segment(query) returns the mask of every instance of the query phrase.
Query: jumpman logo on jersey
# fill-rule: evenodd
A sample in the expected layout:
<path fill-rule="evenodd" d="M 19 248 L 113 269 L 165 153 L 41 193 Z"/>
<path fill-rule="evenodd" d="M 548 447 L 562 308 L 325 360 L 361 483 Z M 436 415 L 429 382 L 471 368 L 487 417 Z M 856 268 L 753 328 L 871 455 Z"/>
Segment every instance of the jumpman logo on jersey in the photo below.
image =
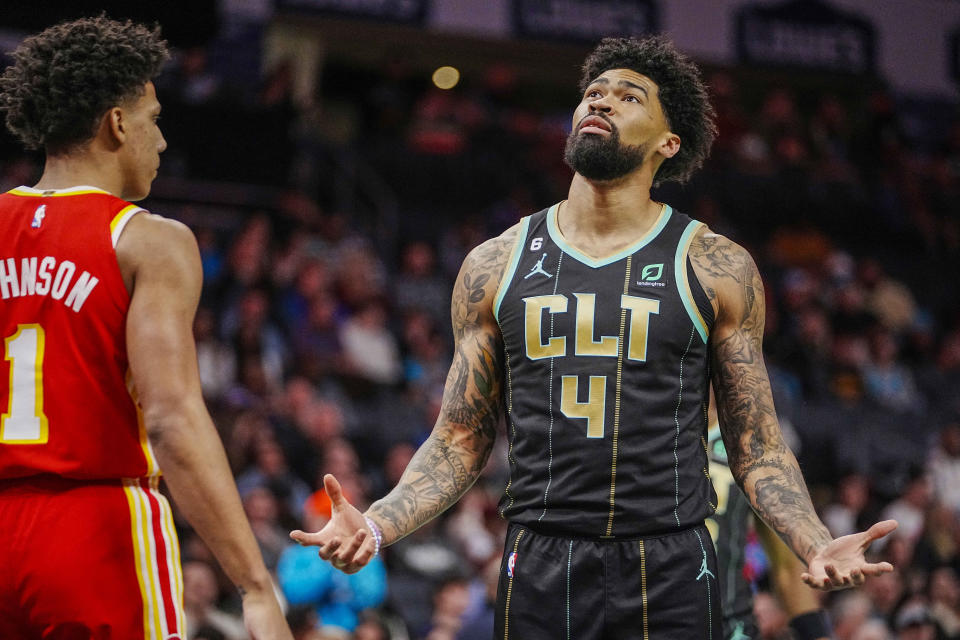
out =
<path fill-rule="evenodd" d="M 549 278 L 553 275 L 545 271 L 543 267 L 543 263 L 547 256 L 546 252 L 542 254 L 542 255 L 538 262 L 532 267 L 530 271 L 523 279 L 527 279 L 537 274 L 541 274 Z"/>
<path fill-rule="evenodd" d="M 33 228 L 40 228 L 43 220 L 45 216 L 46 205 L 40 205 L 35 211 L 32 221 L 31 226 Z"/>
<path fill-rule="evenodd" d="M 707 564 L 707 557 L 705 551 L 703 553 L 702 565 L 701 563 L 700 572 L 696 579 L 698 581 L 706 575 L 711 577 L 715 579 L 715 575 L 708 569 Z"/>

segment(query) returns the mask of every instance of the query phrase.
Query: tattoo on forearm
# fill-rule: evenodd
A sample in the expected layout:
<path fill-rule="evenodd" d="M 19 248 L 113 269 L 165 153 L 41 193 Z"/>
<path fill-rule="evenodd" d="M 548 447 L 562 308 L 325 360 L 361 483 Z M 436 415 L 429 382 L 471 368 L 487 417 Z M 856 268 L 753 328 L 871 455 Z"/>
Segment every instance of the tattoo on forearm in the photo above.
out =
<path fill-rule="evenodd" d="M 718 309 L 718 318 L 724 315 L 727 320 L 711 338 L 713 384 L 717 400 L 718 413 L 728 451 L 731 470 L 760 516 L 804 559 L 831 540 L 830 535 L 817 517 L 795 458 L 782 439 L 762 354 L 762 342 L 765 308 L 762 280 L 747 252 L 722 236 L 703 234 L 691 246 L 690 255 L 698 274 L 702 277 L 705 291 Z"/>
<path fill-rule="evenodd" d="M 431 435 L 415 454 L 397 486 L 385 497 L 374 504 L 369 512 L 382 523 L 385 542 L 390 543 L 410 533 L 448 508 L 473 484 L 485 465 L 495 442 L 502 404 L 501 398 L 504 351 L 501 337 L 492 314 L 492 301 L 514 240 L 514 234 L 504 234 L 477 247 L 466 260 L 452 296 L 451 309 L 456 347 L 446 382 L 440 415 Z"/>

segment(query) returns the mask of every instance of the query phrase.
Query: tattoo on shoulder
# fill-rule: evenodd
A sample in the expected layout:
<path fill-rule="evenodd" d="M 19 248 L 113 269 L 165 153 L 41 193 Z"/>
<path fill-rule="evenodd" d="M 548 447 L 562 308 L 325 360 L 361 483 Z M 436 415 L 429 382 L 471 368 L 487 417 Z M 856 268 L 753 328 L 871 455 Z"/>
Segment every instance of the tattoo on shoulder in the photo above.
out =
<path fill-rule="evenodd" d="M 489 304 L 490 297 L 499 286 L 501 278 L 514 245 L 517 232 L 517 228 L 512 228 L 500 236 L 488 240 L 471 251 L 465 260 L 451 298 L 453 327 L 457 339 L 461 339 L 467 327 L 478 322 L 484 309 L 483 304 Z"/>
<path fill-rule="evenodd" d="M 751 302 L 756 299 L 758 292 L 762 295 L 762 283 L 753 260 L 747 251 L 724 236 L 710 232 L 698 234 L 694 239 L 688 254 L 698 273 L 706 277 L 705 288 L 711 299 L 715 299 L 718 287 L 728 287 L 732 285 L 743 287 L 745 295 Z"/>

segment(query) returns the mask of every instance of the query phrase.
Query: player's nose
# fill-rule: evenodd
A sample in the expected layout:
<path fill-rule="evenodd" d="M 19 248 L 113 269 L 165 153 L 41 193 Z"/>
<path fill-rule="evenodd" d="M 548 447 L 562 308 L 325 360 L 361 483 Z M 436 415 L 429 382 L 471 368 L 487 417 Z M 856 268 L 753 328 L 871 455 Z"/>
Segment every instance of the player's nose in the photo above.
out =
<path fill-rule="evenodd" d="M 606 97 L 604 97 L 589 103 L 589 109 L 590 113 L 602 112 L 603 113 L 608 113 L 612 111 L 612 105 L 606 102 Z"/>

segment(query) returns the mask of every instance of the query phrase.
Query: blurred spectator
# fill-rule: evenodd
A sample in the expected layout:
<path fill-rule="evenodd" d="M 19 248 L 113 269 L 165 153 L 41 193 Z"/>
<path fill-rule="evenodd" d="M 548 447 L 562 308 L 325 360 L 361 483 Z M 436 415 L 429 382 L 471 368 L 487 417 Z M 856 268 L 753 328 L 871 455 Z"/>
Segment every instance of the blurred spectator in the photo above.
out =
<path fill-rule="evenodd" d="M 753 609 L 760 635 L 763 640 L 789 640 L 788 617 L 776 598 L 769 593 L 761 591 L 755 594 Z"/>
<path fill-rule="evenodd" d="M 298 331 L 292 335 L 298 372 L 316 380 L 343 373 L 346 369 L 346 365 L 337 313 L 337 301 L 329 294 L 324 292 L 316 295 L 309 300 Z"/>
<path fill-rule="evenodd" d="M 862 335 L 876 323 L 876 318 L 866 306 L 866 294 L 862 286 L 857 281 L 843 282 L 834 292 L 833 304 L 834 308 L 834 313 L 831 321 L 837 333 L 848 335 Z"/>
<path fill-rule="evenodd" d="M 888 330 L 876 330 L 871 333 L 869 342 L 871 359 L 864 367 L 864 382 L 868 395 L 875 401 L 886 408 L 903 413 L 918 414 L 923 408 L 923 401 L 910 370 L 898 361 L 899 349 L 893 336 Z"/>
<path fill-rule="evenodd" d="M 848 473 L 841 478 L 838 485 L 834 501 L 827 505 L 822 511 L 821 517 L 833 537 L 840 537 L 861 531 L 861 515 L 869 500 L 869 480 L 863 473 Z"/>
<path fill-rule="evenodd" d="M 887 624 L 881 620 L 871 619 L 866 621 L 854 631 L 853 635 L 849 636 L 850 640 L 893 640 L 893 637 Z"/>
<path fill-rule="evenodd" d="M 891 616 L 903 596 L 905 589 L 902 572 L 896 571 L 888 573 L 866 582 L 861 590 L 869 597 L 872 607 L 872 614 L 887 618 Z"/>
<path fill-rule="evenodd" d="M 336 286 L 339 297 L 347 308 L 356 311 L 364 307 L 367 302 L 384 300 L 387 294 L 386 287 L 386 270 L 380 258 L 374 251 L 369 242 L 358 236 L 340 240 L 336 253 Z"/>
<path fill-rule="evenodd" d="M 319 640 L 320 636 L 320 623 L 314 607 L 310 605 L 291 606 L 286 616 L 295 640 Z"/>
<path fill-rule="evenodd" d="M 904 539 L 912 546 L 920 537 L 923 531 L 925 513 L 930 504 L 932 497 L 930 479 L 926 472 L 921 468 L 913 467 L 909 471 L 906 487 L 898 498 L 885 507 L 882 513 L 882 519 L 896 519 L 899 524 L 895 536 Z"/>
<path fill-rule="evenodd" d="M 934 497 L 938 501 L 960 515 L 960 421 L 952 420 L 941 429 L 937 444 L 931 452 L 927 465 L 930 474 Z"/>
<path fill-rule="evenodd" d="M 236 325 L 236 321 L 232 316 L 235 312 L 233 308 L 240 295 L 248 289 L 263 285 L 267 280 L 265 276 L 269 269 L 270 251 L 273 239 L 273 231 L 270 218 L 261 214 L 249 219 L 234 239 L 227 252 L 227 269 L 225 281 L 218 283 L 218 299 L 224 306 L 224 315 L 225 329 L 228 333 Z"/>
<path fill-rule="evenodd" d="M 438 323 L 446 324 L 449 320 L 450 295 L 452 287 L 444 278 L 438 276 L 435 251 L 428 242 L 418 241 L 405 246 L 401 256 L 401 269 L 395 281 L 394 292 L 398 310 L 405 312 L 417 310 L 430 314 Z"/>
<path fill-rule="evenodd" d="M 489 559 L 478 575 L 470 585 L 470 600 L 462 616 L 462 627 L 456 636 L 456 640 L 487 640 L 493 636 L 496 598 L 501 570 L 501 556 L 497 554 Z"/>
<path fill-rule="evenodd" d="M 399 348 L 395 338 L 387 326 L 387 314 L 385 306 L 382 302 L 372 299 L 367 301 L 349 318 L 342 325 L 340 339 L 343 346 L 345 362 L 349 371 L 363 379 L 377 384 L 388 385 L 396 384 L 401 381 L 402 369 Z"/>
<path fill-rule="evenodd" d="M 261 289 L 249 289 L 241 295 L 236 311 L 226 329 L 226 335 L 233 345 L 241 384 L 248 392 L 263 399 L 268 391 L 281 388 L 288 354 L 284 338 L 278 327 L 270 319 L 270 303 L 267 292 Z"/>
<path fill-rule="evenodd" d="M 960 415 L 960 394 L 955 393 L 960 387 L 960 327 L 953 330 L 944 336 L 939 347 L 934 366 L 927 369 L 924 376 L 927 395 L 937 414 L 948 416 Z"/>
<path fill-rule="evenodd" d="M 168 99 L 191 105 L 200 105 L 215 101 L 219 96 L 222 80 L 208 69 L 208 54 L 203 46 L 195 46 L 178 52 L 175 56 L 173 62 L 160 78 L 160 88 Z"/>
<path fill-rule="evenodd" d="M 926 603 L 918 599 L 909 601 L 899 608 L 894 617 L 894 624 L 897 640 L 936 640 L 938 633 L 935 621 Z"/>
<path fill-rule="evenodd" d="M 489 513 L 495 513 L 496 504 L 481 486 L 473 485 L 455 506 L 451 515 L 446 522 L 446 532 L 458 546 L 466 559 L 478 569 L 484 566 L 493 555 L 499 556 L 501 551 L 500 542 L 484 525 Z"/>
<path fill-rule="evenodd" d="M 216 336 L 217 318 L 213 309 L 201 306 L 197 311 L 194 322 L 194 333 L 196 344 L 199 373 L 204 397 L 209 400 L 220 400 L 230 388 L 236 378 L 236 360 L 234 352 Z"/>
<path fill-rule="evenodd" d="M 403 342 L 406 352 L 404 360 L 404 376 L 412 391 L 425 398 L 427 394 L 442 389 L 450 366 L 449 342 L 445 335 L 438 328 L 437 322 L 432 315 L 420 310 L 412 310 L 405 315 L 403 329 Z"/>
<path fill-rule="evenodd" d="M 218 238 L 214 230 L 206 227 L 202 227 L 195 230 L 200 253 L 203 275 L 204 290 L 209 290 L 214 283 L 218 282 L 223 272 L 225 264 L 225 258 Z"/>
<path fill-rule="evenodd" d="M 462 618 L 470 602 L 469 583 L 465 578 L 457 576 L 443 580 L 433 594 L 433 608 L 429 628 L 424 636 L 425 640 L 455 640 L 463 625 Z"/>
<path fill-rule="evenodd" d="M 443 535 L 438 523 L 438 519 L 434 519 L 413 533 L 390 546 L 388 559 L 390 592 L 389 601 L 392 609 L 398 612 L 415 635 L 425 633 L 431 626 L 434 593 L 445 582 L 452 579 L 462 579 L 468 567 L 452 543 Z"/>
<path fill-rule="evenodd" d="M 269 431 L 259 431 L 255 439 L 252 464 L 236 478 L 238 490 L 242 496 L 255 488 L 266 488 L 283 503 L 283 513 L 293 516 L 296 520 L 285 524 L 293 527 L 303 516 L 303 506 L 311 492 L 308 485 L 291 472 L 287 464 L 285 453 Z"/>
<path fill-rule="evenodd" d="M 852 640 L 858 636 L 858 632 L 868 621 L 871 617 L 873 608 L 870 599 L 862 590 L 850 590 L 837 595 L 833 604 L 831 614 L 836 640 Z"/>
<path fill-rule="evenodd" d="M 191 638 L 205 637 L 211 638 L 210 634 L 202 631 L 205 627 L 210 628 L 221 634 L 227 640 L 244 640 L 248 637 L 242 620 L 237 616 L 228 613 L 217 608 L 219 597 L 219 588 L 215 571 L 207 562 L 196 560 L 192 560 L 183 563 L 183 605 L 188 629 L 192 632 Z"/>
<path fill-rule="evenodd" d="M 280 554 L 289 545 L 288 528 L 280 523 L 280 506 L 276 497 L 268 488 L 255 486 L 242 495 L 243 506 L 265 561 L 266 566 L 271 572 L 275 571 Z"/>
<path fill-rule="evenodd" d="M 866 307 L 887 329 L 898 334 L 903 332 L 914 323 L 916 316 L 916 304 L 910 290 L 902 283 L 890 277 L 885 273 L 881 264 L 876 259 L 864 259 L 859 266 L 859 279 L 867 290 Z"/>
<path fill-rule="evenodd" d="M 944 566 L 934 569 L 930 574 L 928 592 L 931 604 L 930 609 L 931 615 L 945 635 L 951 638 L 960 637 L 960 584 L 955 568 Z"/>
<path fill-rule="evenodd" d="M 333 275 L 326 260 L 314 258 L 302 261 L 291 282 L 286 285 L 282 294 L 279 306 L 282 319 L 284 324 L 294 336 L 305 330 L 312 301 L 321 296 L 325 296 L 336 303 L 336 299 L 333 295 Z"/>
<path fill-rule="evenodd" d="M 946 565 L 960 568 L 960 522 L 957 512 L 949 507 L 938 502 L 933 502 L 927 510 L 923 533 L 917 543 L 913 556 L 912 567 L 925 572 L 929 572 L 939 566 Z"/>
<path fill-rule="evenodd" d="M 365 614 L 361 616 L 361 620 L 353 631 L 352 640 L 391 640 L 390 630 L 384 622 L 377 616 Z"/>

